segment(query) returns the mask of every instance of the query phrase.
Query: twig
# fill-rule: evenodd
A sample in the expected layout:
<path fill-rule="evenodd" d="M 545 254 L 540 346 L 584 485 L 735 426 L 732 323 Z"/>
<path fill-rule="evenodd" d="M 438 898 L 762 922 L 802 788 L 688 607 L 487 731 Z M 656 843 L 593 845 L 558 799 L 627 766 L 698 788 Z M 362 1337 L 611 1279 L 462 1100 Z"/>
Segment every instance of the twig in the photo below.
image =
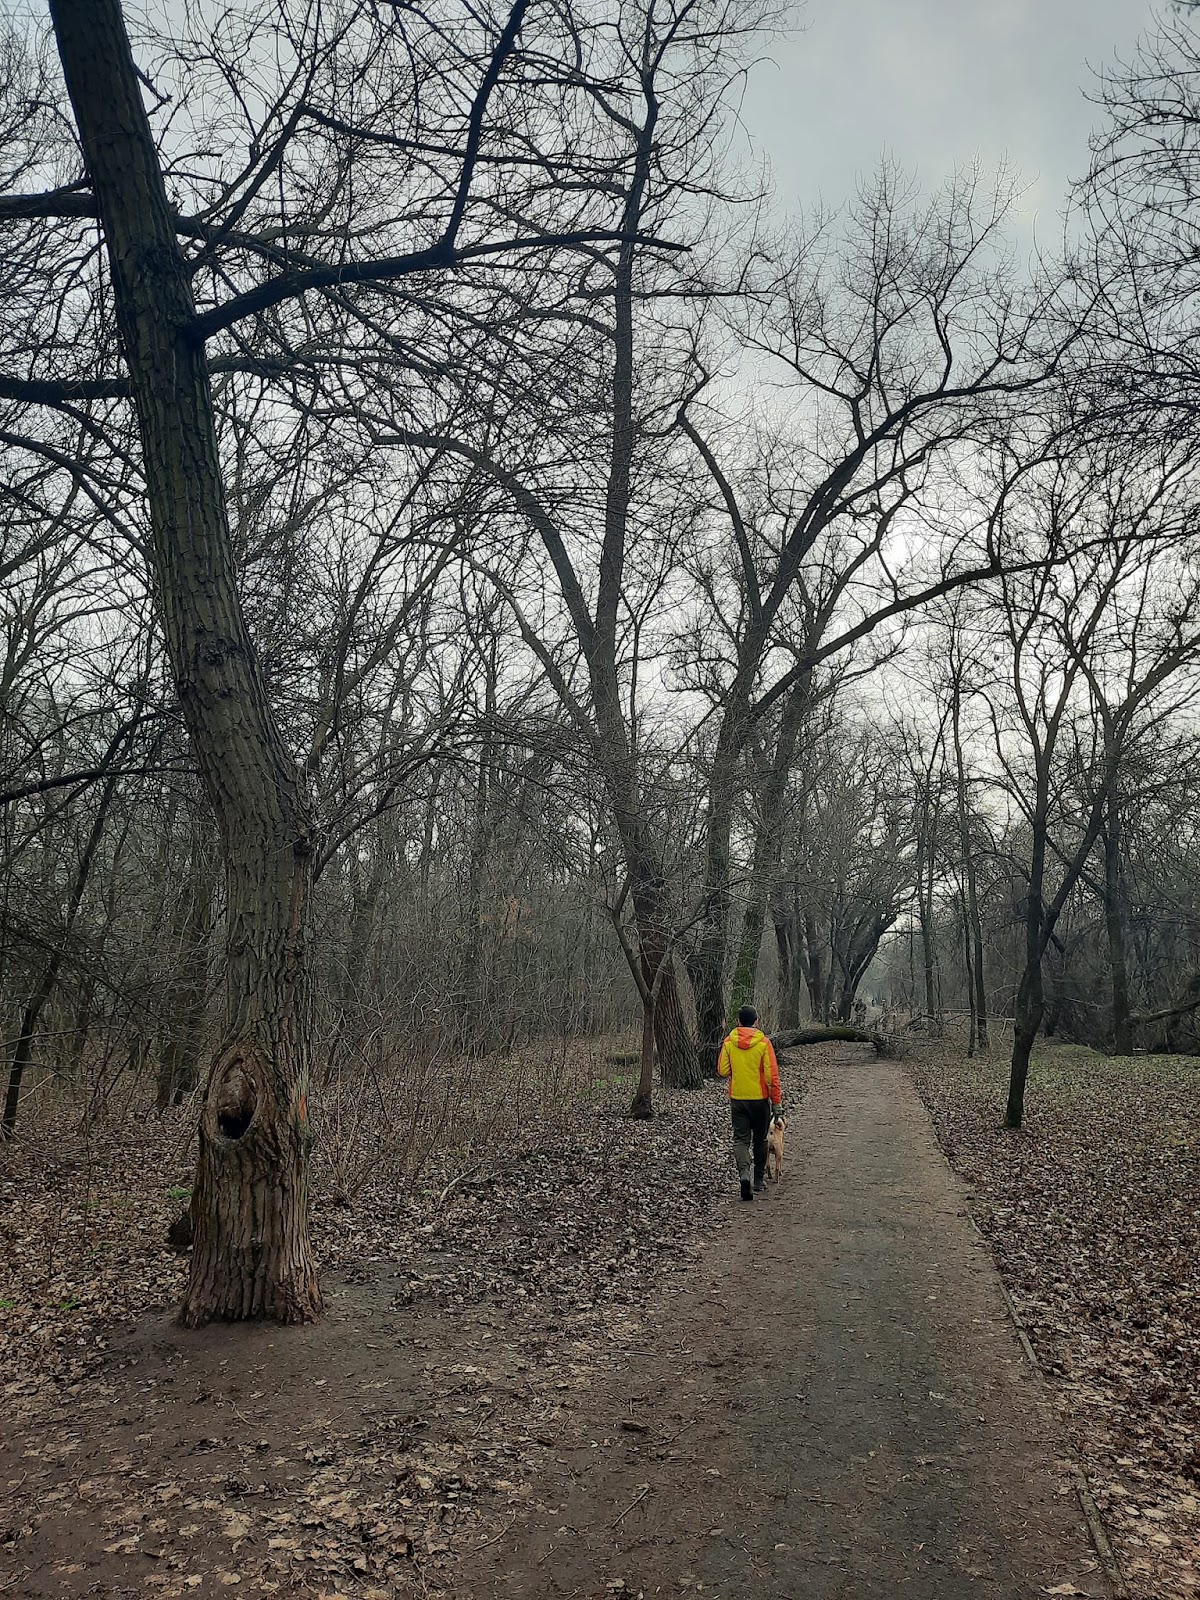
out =
<path fill-rule="evenodd" d="M 466 1169 L 448 1183 L 441 1192 L 436 1203 L 436 1209 L 440 1209 L 447 1199 L 459 1185 L 482 1170 L 484 1163 L 480 1162 Z"/>
<path fill-rule="evenodd" d="M 639 1494 L 634 1499 L 617 1517 L 610 1526 L 615 1527 L 648 1495 L 651 1485 L 647 1483 L 641 1487 Z"/>
<path fill-rule="evenodd" d="M 501 1529 L 499 1533 L 474 1548 L 477 1551 L 484 1549 L 498 1542 L 510 1531 L 518 1519 L 520 1513 L 516 1512 L 505 1527 Z"/>

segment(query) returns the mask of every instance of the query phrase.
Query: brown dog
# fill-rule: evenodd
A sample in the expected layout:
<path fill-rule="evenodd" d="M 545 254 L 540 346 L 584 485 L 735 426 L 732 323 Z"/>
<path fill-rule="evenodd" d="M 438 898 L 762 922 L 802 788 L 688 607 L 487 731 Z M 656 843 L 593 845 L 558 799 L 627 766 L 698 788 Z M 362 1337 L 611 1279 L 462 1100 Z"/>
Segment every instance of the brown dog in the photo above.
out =
<path fill-rule="evenodd" d="M 784 1138 L 787 1122 L 786 1116 L 773 1115 L 768 1133 L 766 1173 L 768 1177 L 777 1180 L 782 1177 L 783 1167 Z"/>

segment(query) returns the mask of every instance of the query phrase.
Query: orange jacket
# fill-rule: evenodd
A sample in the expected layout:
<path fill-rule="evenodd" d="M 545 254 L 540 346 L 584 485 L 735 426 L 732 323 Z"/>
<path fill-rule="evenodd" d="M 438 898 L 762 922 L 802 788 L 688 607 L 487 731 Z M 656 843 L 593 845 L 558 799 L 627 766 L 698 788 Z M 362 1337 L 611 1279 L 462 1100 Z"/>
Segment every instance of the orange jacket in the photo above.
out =
<path fill-rule="evenodd" d="M 758 1029 L 738 1026 L 724 1041 L 718 1063 L 719 1075 L 729 1078 L 729 1095 L 731 1099 L 769 1099 L 776 1107 L 782 1102 L 777 1060 L 770 1040 Z"/>

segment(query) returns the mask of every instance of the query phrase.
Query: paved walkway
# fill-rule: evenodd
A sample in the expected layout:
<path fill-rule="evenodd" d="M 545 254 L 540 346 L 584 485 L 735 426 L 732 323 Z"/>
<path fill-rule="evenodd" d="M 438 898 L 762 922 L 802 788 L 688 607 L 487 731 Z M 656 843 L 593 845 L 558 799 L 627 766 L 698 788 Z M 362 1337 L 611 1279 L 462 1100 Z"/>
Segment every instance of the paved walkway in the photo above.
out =
<path fill-rule="evenodd" d="M 743 1600 L 1017 1600 L 1028 1595 L 1108 1595 L 1045 1394 L 1022 1353 L 989 1256 L 967 1219 L 961 1189 L 943 1160 L 920 1102 L 904 1070 L 856 1046 L 823 1049 L 819 1073 L 789 1128 L 786 1175 L 765 1200 L 744 1206 L 731 1195 L 729 1225 L 717 1234 L 689 1292 L 664 1308 L 657 1339 L 574 1441 L 565 1444 L 542 1491 L 542 1511 L 487 1557 L 475 1592 L 525 1596 L 702 1593 Z M 645 1434 L 627 1432 L 629 1418 L 644 1418 Z"/>

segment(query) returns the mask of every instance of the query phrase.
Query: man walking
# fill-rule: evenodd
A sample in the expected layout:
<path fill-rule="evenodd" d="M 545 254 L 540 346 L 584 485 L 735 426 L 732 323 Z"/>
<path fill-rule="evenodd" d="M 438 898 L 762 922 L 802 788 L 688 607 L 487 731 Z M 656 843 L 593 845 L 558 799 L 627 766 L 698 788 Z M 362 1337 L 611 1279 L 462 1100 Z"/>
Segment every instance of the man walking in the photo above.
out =
<path fill-rule="evenodd" d="M 743 1201 L 752 1201 L 754 1192 L 763 1190 L 767 1153 L 767 1142 L 773 1107 L 778 1114 L 782 1101 L 777 1061 L 771 1041 L 756 1027 L 757 1014 L 753 1007 L 743 1005 L 738 1014 L 738 1027 L 724 1040 L 717 1068 L 721 1076 L 728 1078 L 735 1158 Z"/>

